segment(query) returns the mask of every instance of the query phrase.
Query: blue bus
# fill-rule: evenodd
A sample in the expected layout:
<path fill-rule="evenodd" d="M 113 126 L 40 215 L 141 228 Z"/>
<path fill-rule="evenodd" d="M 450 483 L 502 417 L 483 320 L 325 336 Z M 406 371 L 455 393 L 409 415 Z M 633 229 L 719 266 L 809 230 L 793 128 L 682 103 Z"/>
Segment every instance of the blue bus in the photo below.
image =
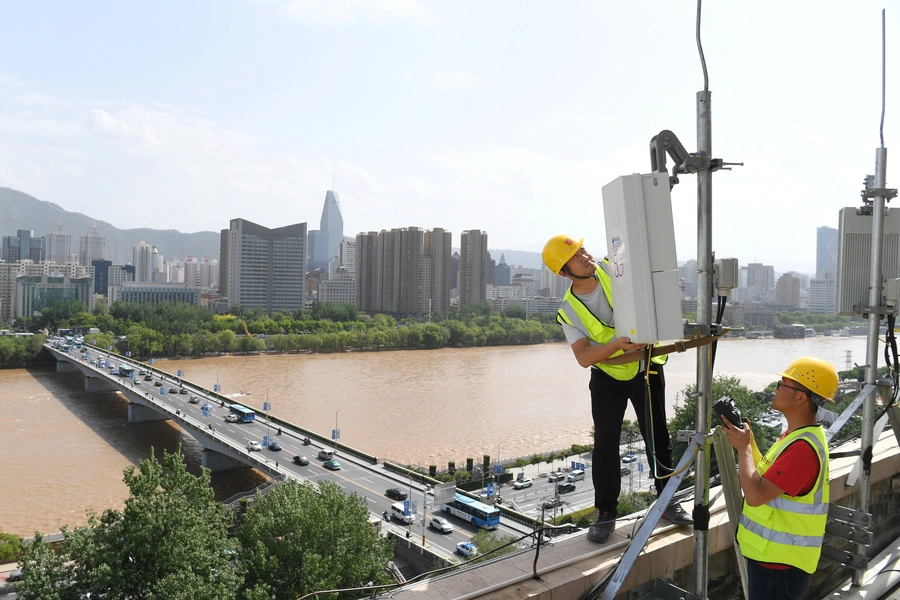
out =
<path fill-rule="evenodd" d="M 496 508 L 465 496 L 461 494 L 457 493 L 454 500 L 444 505 L 444 511 L 482 528 L 491 530 L 497 529 L 500 523 L 500 511 Z"/>
<path fill-rule="evenodd" d="M 123 377 L 127 378 L 132 376 L 134 369 L 130 366 L 122 364 L 118 368 L 118 374 Z"/>
<path fill-rule="evenodd" d="M 230 411 L 238 417 L 241 422 L 247 423 L 251 422 L 255 420 L 255 412 L 245 407 L 235 404 L 230 405 Z"/>

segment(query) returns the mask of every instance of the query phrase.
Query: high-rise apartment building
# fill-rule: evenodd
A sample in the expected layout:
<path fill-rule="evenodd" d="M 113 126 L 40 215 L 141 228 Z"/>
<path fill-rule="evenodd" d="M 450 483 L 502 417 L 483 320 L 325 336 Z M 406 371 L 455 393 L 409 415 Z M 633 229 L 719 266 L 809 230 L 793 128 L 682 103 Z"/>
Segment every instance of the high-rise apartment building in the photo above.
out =
<path fill-rule="evenodd" d="M 229 304 L 239 304 L 246 308 L 261 307 L 269 314 L 283 310 L 301 310 L 305 304 L 304 292 L 307 237 L 307 223 L 302 223 L 271 229 L 239 218 L 230 220 L 230 228 L 221 231 L 220 272 L 220 291 L 227 296 Z"/>
<path fill-rule="evenodd" d="M 779 279 L 777 285 L 777 303 L 782 306 L 796 307 L 800 305 L 802 280 L 798 277 L 791 273 L 785 273 Z"/>
<path fill-rule="evenodd" d="M 351 277 L 355 276 L 356 254 L 356 243 L 355 239 L 345 237 L 341 243 L 340 256 L 340 266 L 344 268 Z"/>
<path fill-rule="evenodd" d="M 378 232 L 359 233 L 356 240 L 356 304 L 358 309 L 368 312 L 384 312 L 400 318 L 445 312 L 449 309 L 450 292 L 449 283 L 449 269 L 452 234 L 441 228 L 426 231 L 416 227 L 410 227 Z"/>
<path fill-rule="evenodd" d="M 156 246 L 141 241 L 133 246 L 133 258 L 132 263 L 135 268 L 135 282 L 149 282 L 153 281 L 153 274 L 156 269 L 158 251 Z"/>
<path fill-rule="evenodd" d="M 83 265 L 91 265 L 94 260 L 105 260 L 107 257 L 107 242 L 106 238 L 100 235 L 98 229 L 94 223 L 88 230 L 87 235 L 80 238 L 79 247 L 79 255 L 78 262 Z"/>
<path fill-rule="evenodd" d="M 422 312 L 426 314 L 446 314 L 450 309 L 451 282 L 452 233 L 441 228 L 436 228 L 425 232 L 424 241 L 424 259 L 423 263 L 425 287 L 423 298 L 424 304 Z"/>
<path fill-rule="evenodd" d="M 358 233 L 356 240 L 356 307 L 360 310 L 366 312 L 376 312 L 381 310 L 381 267 L 382 263 L 381 252 L 381 240 L 379 232 Z"/>
<path fill-rule="evenodd" d="M 836 277 L 826 271 L 818 276 L 810 280 L 809 299 L 808 309 L 810 313 L 832 314 L 836 314 Z"/>
<path fill-rule="evenodd" d="M 64 263 L 72 261 L 72 242 L 71 235 L 66 232 L 61 221 L 59 221 L 54 230 L 45 236 L 46 244 L 46 260 L 54 262 Z"/>
<path fill-rule="evenodd" d="M 468 304 L 486 301 L 486 286 L 487 282 L 486 269 L 489 259 L 489 254 L 487 248 L 488 234 L 479 230 L 468 230 L 461 233 L 460 240 L 459 286 L 459 310 L 463 310 Z"/>
<path fill-rule="evenodd" d="M 192 287 L 207 288 L 216 287 L 218 283 L 218 261 L 214 259 L 211 262 L 206 256 L 200 260 L 192 256 L 188 256 L 184 264 L 184 282 L 187 287 Z"/>
<path fill-rule="evenodd" d="M 46 255 L 46 243 L 44 238 L 35 238 L 33 230 L 17 230 L 16 236 L 3 236 L 2 241 L 2 259 L 8 263 L 14 263 L 20 260 L 31 260 L 37 263 L 43 261 Z"/>

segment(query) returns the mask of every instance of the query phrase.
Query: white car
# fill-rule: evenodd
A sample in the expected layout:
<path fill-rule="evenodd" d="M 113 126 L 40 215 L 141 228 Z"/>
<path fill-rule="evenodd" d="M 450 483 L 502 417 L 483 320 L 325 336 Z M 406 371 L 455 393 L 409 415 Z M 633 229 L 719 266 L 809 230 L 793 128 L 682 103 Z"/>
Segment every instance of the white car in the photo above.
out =
<path fill-rule="evenodd" d="M 548 482 L 561 481 L 565 479 L 565 473 L 561 472 L 551 472 L 548 476 Z"/>
<path fill-rule="evenodd" d="M 237 422 L 238 420 L 237 416 L 233 414 L 226 414 L 224 418 L 225 421 L 230 423 Z"/>
<path fill-rule="evenodd" d="M 468 558 L 477 555 L 477 549 L 473 543 L 469 542 L 459 542 L 456 546 L 457 552 L 464 557 Z"/>
<path fill-rule="evenodd" d="M 249 442 L 247 447 L 249 452 L 250 451 L 261 451 L 262 447 L 260 443 L 256 441 L 253 441 Z"/>
<path fill-rule="evenodd" d="M 534 484 L 532 478 L 523 478 L 525 479 L 515 481 L 513 485 L 514 489 L 522 489 L 530 487 Z"/>
<path fill-rule="evenodd" d="M 438 516 L 434 516 L 429 520 L 429 525 L 436 530 L 448 534 L 453 532 L 453 527 L 451 523 L 446 519 L 442 517 Z"/>

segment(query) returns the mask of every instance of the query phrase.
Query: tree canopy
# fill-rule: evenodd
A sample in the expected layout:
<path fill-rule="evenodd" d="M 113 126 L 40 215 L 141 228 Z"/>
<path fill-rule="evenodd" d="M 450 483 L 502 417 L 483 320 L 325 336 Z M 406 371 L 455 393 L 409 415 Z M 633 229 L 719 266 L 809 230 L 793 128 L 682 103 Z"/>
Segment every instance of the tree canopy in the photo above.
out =
<path fill-rule="evenodd" d="M 375 531 L 368 521 L 369 511 L 364 499 L 355 494 L 347 495 L 335 484 L 325 481 L 319 483 L 318 492 L 310 485 L 288 480 L 278 484 L 264 496 L 257 496 L 251 504 L 238 533 L 242 548 L 240 559 L 246 571 L 246 585 L 255 598 L 296 598 L 314 591 L 362 587 L 371 581 L 375 584 L 390 583 L 386 568 L 393 555 L 392 542 Z M 360 597 L 364 594 L 341 593 L 340 598 Z M 320 595 L 319 598 L 338 598 L 338 594 Z"/>

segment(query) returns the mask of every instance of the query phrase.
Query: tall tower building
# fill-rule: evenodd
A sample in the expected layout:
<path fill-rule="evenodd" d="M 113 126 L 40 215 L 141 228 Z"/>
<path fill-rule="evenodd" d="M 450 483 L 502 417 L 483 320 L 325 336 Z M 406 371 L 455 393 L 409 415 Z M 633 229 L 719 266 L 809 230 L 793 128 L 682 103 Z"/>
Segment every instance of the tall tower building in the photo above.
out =
<path fill-rule="evenodd" d="M 16 236 L 3 236 L 2 241 L 2 259 L 9 263 L 15 263 L 16 261 L 28 259 L 37 263 L 43 261 L 46 254 L 46 242 L 44 238 L 35 238 L 32 230 L 17 230 Z"/>
<path fill-rule="evenodd" d="M 94 260 L 105 260 L 107 257 L 107 242 L 106 238 L 100 235 L 98 229 L 94 223 L 88 230 L 87 235 L 80 238 L 79 249 L 79 257 L 78 261 L 80 265 L 91 266 Z"/>
<path fill-rule="evenodd" d="M 221 231 L 220 278 L 220 290 L 227 296 L 229 304 L 239 304 L 246 308 L 260 307 L 270 314 L 283 310 L 296 310 L 304 308 L 305 271 L 307 239 L 307 223 L 302 223 L 271 229 L 239 218 L 230 220 L 230 228 Z"/>
<path fill-rule="evenodd" d="M 344 238 L 343 227 L 343 221 L 340 203 L 338 196 L 333 190 L 327 190 L 322 213 L 320 220 L 320 230 L 328 232 L 327 253 L 327 261 L 333 263 L 333 268 L 328 270 L 330 274 L 339 266 L 340 248 L 341 243 Z"/>
<path fill-rule="evenodd" d="M 460 242 L 459 285 L 459 310 L 464 309 L 468 304 L 487 301 L 486 288 L 487 283 L 486 268 L 489 258 L 487 247 L 488 239 L 488 234 L 479 230 L 462 231 Z"/>
<path fill-rule="evenodd" d="M 71 235 L 66 232 L 60 220 L 53 231 L 45 236 L 46 242 L 46 260 L 54 262 L 63 263 L 72 261 L 72 242 Z"/>
<path fill-rule="evenodd" d="M 308 255 L 307 268 L 310 272 L 322 268 L 330 277 L 341 264 L 341 243 L 344 238 L 343 231 L 343 221 L 338 195 L 332 190 L 327 190 L 320 222 L 320 229 L 309 231 L 307 251 Z"/>
<path fill-rule="evenodd" d="M 496 266 L 494 268 L 495 273 L 494 276 L 494 285 L 499 286 L 509 286 L 511 281 L 511 269 L 505 260 L 505 255 L 501 254 L 500 259 Z"/>
<path fill-rule="evenodd" d="M 817 228 L 817 239 L 816 268 L 817 276 L 824 277 L 823 273 L 830 273 L 832 277 L 836 277 L 837 269 L 838 243 L 838 230 L 830 227 L 822 226 Z"/>

